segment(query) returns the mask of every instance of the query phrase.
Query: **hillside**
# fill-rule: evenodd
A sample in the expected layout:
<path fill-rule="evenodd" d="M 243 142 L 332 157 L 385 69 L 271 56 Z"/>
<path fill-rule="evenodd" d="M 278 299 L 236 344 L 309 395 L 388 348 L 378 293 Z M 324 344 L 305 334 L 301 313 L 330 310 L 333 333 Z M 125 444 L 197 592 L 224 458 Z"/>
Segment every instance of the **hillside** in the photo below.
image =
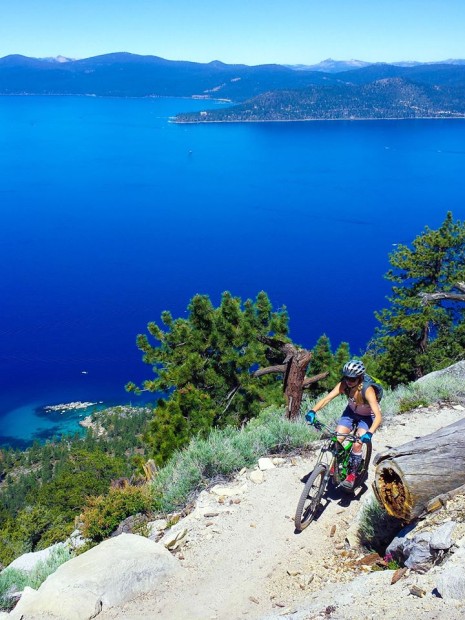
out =
<path fill-rule="evenodd" d="M 272 469 L 265 471 L 263 484 L 254 484 L 250 479 L 250 471 L 242 473 L 232 485 L 234 495 L 223 497 L 204 491 L 198 499 L 195 511 L 172 529 L 178 530 L 187 529 L 187 543 L 176 553 L 183 571 L 151 595 L 146 595 L 121 607 L 102 612 L 99 616 L 103 620 L 157 618 L 164 620 L 195 620 L 237 618 L 259 619 L 280 617 L 305 619 L 315 617 L 330 605 L 335 606 L 331 618 L 351 618 L 366 619 L 381 615 L 387 619 L 397 619 L 400 605 L 407 616 L 459 618 L 464 608 L 431 595 L 431 575 L 412 574 L 394 586 L 389 586 L 393 571 L 370 574 L 370 580 L 360 587 L 350 585 L 355 578 L 364 579 L 366 569 L 355 561 L 364 555 L 357 549 L 351 550 L 346 541 L 348 535 L 360 509 L 370 493 L 352 498 L 345 495 L 334 495 L 320 518 L 301 534 L 294 533 L 293 515 L 302 486 L 301 479 L 311 468 L 314 454 L 286 458 Z M 376 434 L 375 452 L 410 441 L 420 434 L 427 434 L 464 417 L 464 407 L 452 408 L 434 407 L 418 410 L 395 419 Z M 428 591 L 428 595 L 421 599 L 410 595 L 408 586 L 416 584 Z"/>
<path fill-rule="evenodd" d="M 317 451 L 299 455 L 275 457 L 261 464 L 263 469 L 243 470 L 231 483 L 217 482 L 199 495 L 189 514 L 167 530 L 160 542 L 162 546 L 176 536 L 182 542 L 172 551 L 177 565 L 169 577 L 161 575 L 155 587 L 123 604 L 107 607 L 107 593 L 92 588 L 92 598 L 101 601 L 96 616 L 102 620 L 142 620 L 155 617 L 161 620 L 224 620 L 228 618 L 313 620 L 330 617 L 334 620 L 372 620 L 381 616 L 388 620 L 397 620 L 400 607 L 404 617 L 412 616 L 431 620 L 441 618 L 460 620 L 465 610 L 465 601 L 437 597 L 435 588 L 442 574 L 461 559 L 465 537 L 465 496 L 459 496 L 445 508 L 427 517 L 422 527 L 437 527 L 452 520 L 457 524 L 453 538 L 461 548 L 454 556 L 425 573 L 407 572 L 395 585 L 391 585 L 394 570 L 372 571 L 368 551 L 357 545 L 357 521 L 362 507 L 370 502 L 372 473 L 367 486 L 353 496 L 332 491 L 321 515 L 301 534 L 295 533 L 293 521 L 294 510 L 302 489 L 302 479 L 311 469 Z M 375 435 L 375 453 L 404 443 L 464 418 L 464 405 L 449 403 L 420 408 L 389 420 Z M 60 609 L 74 609 L 72 618 L 83 620 L 90 617 L 72 606 L 78 584 L 61 583 L 56 591 L 49 582 L 47 600 L 34 599 L 10 613 L 11 620 L 65 620 L 70 615 L 51 614 L 50 591 Z M 96 578 L 86 574 L 80 578 L 86 582 Z M 41 612 L 42 605 L 50 611 L 46 614 Z M 422 594 L 417 596 L 411 594 L 412 589 Z M 134 577 L 126 572 L 128 582 Z M 94 572 L 89 564 L 87 573 Z M 120 575 L 115 566 L 114 574 Z"/>
<path fill-rule="evenodd" d="M 114 53 L 80 60 L 28 58 L 20 55 L 12 55 L 0 59 L 0 95 L 83 95 L 125 97 L 188 97 L 206 99 L 221 99 L 239 104 L 229 109 L 206 111 L 196 114 L 182 114 L 177 117 L 177 122 L 208 122 L 359 119 L 400 118 L 444 118 L 465 116 L 465 64 L 416 64 L 405 66 L 391 65 L 383 63 L 369 64 L 357 61 L 358 67 L 344 62 L 326 62 L 317 67 L 301 67 L 297 70 L 284 65 L 230 65 L 217 61 L 206 63 L 167 60 L 156 56 L 142 56 L 126 53 Z"/>
<path fill-rule="evenodd" d="M 230 122 L 263 121 L 342 120 L 428 118 L 465 117 L 465 90 L 463 86 L 447 85 L 438 86 L 425 83 L 417 83 L 401 77 L 382 77 L 366 84 L 363 79 L 358 83 L 342 83 L 324 86 L 312 86 L 304 89 L 288 91 L 284 90 L 264 93 L 240 105 L 219 110 L 207 110 L 199 113 L 181 114 L 176 117 L 176 122 Z"/>
<path fill-rule="evenodd" d="M 209 63 L 200 63 L 168 60 L 154 56 L 143 56 L 126 53 L 114 53 L 90 58 L 62 63 L 30 58 L 18 55 L 8 56 L 0 59 L 0 94 L 7 95 L 19 94 L 62 95 L 87 95 L 129 97 L 165 96 L 172 97 L 197 97 L 209 99 L 220 98 L 237 101 L 247 99 L 265 91 L 283 88 L 299 88 L 325 81 L 324 74 L 310 71 L 298 72 L 280 65 L 263 65 L 259 66 L 229 65 L 216 61 Z"/>

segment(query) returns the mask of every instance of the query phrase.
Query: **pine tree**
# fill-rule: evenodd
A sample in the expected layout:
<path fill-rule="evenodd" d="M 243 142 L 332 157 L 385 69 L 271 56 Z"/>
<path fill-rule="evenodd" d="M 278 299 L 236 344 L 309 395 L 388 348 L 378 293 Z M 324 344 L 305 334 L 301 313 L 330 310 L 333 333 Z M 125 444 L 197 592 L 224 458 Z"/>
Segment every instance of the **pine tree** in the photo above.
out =
<path fill-rule="evenodd" d="M 161 315 L 162 327 L 153 322 L 148 325 L 148 335 L 138 335 L 137 344 L 143 355 L 143 361 L 153 367 L 155 377 L 144 382 L 140 389 L 133 383 L 126 385 L 129 391 L 149 390 L 161 396 L 147 435 L 153 449 L 153 456 L 159 463 L 165 460 L 173 450 L 186 444 L 191 437 L 199 433 L 204 434 L 213 426 L 238 425 L 257 415 L 264 403 L 273 402 L 281 391 L 279 377 L 270 376 L 258 381 L 252 377 L 252 370 L 260 365 L 268 365 L 270 352 L 265 344 L 259 341 L 258 336 L 273 336 L 287 341 L 288 317 L 285 309 L 275 312 L 266 293 L 260 291 L 255 301 L 247 300 L 242 304 L 241 299 L 224 292 L 218 309 L 214 307 L 207 295 L 196 295 L 189 304 L 187 318 L 174 318 L 167 310 Z"/>
<path fill-rule="evenodd" d="M 448 212 L 444 223 L 436 231 L 426 227 L 423 233 L 414 239 L 411 246 L 399 245 L 389 258 L 392 267 L 385 277 L 393 283 L 390 307 L 375 314 L 381 326 L 377 331 L 373 345 L 375 349 L 381 378 L 393 385 L 414 380 L 433 370 L 444 366 L 454 361 L 454 356 L 463 356 L 465 352 L 453 336 L 463 321 L 463 311 L 453 301 L 443 306 L 424 303 L 420 294 L 434 292 L 438 290 L 449 291 L 457 281 L 463 279 L 465 272 L 465 223 L 453 220 L 452 212 Z"/>

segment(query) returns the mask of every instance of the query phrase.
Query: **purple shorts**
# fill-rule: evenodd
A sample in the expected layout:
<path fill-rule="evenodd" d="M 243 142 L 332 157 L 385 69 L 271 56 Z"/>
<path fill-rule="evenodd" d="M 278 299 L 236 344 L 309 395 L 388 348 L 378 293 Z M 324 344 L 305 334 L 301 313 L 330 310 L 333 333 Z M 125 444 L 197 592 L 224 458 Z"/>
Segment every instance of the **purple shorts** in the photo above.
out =
<path fill-rule="evenodd" d="M 359 415 L 355 413 L 348 406 L 344 411 L 339 421 L 338 420 L 338 425 L 344 426 L 348 428 L 352 428 L 355 425 L 357 429 L 363 429 L 368 431 L 372 424 L 375 418 L 374 414 L 364 415 Z"/>

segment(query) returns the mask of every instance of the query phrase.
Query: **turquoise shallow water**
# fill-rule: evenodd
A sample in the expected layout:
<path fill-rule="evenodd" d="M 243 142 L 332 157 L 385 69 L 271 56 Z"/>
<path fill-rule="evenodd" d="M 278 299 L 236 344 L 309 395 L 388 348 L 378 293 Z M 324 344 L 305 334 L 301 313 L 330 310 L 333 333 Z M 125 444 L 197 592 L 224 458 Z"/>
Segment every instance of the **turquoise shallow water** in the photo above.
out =
<path fill-rule="evenodd" d="M 135 346 L 135 337 L 165 309 L 182 316 L 189 300 L 196 292 L 209 293 L 216 304 L 225 289 L 245 298 L 266 289 L 276 307 L 287 305 L 291 318 L 291 336 L 304 346 L 312 346 L 320 334 L 326 331 L 335 346 L 347 339 L 355 352 L 365 346 L 375 327 L 374 310 L 384 307 L 388 287 L 382 276 L 388 267 L 388 254 L 397 243 L 408 242 L 427 225 L 439 226 L 449 208 L 458 218 L 465 218 L 465 188 L 462 179 L 465 160 L 465 124 L 461 121 L 394 121 L 188 125 L 173 125 L 168 118 L 180 110 L 205 108 L 205 102 L 167 99 L 109 99 L 62 97 L 4 97 L 0 99 L 1 318 L 0 327 L 0 441 L 11 443 L 45 436 L 66 424 L 36 416 L 36 409 L 51 404 L 74 401 L 129 402 L 124 383 L 151 375 Z"/>

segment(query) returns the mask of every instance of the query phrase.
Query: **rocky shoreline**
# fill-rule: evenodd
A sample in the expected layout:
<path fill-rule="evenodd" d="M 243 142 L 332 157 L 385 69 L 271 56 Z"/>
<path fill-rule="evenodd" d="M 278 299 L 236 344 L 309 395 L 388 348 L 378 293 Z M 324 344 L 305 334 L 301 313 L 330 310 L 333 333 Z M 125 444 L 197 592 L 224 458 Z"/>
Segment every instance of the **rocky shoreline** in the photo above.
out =
<path fill-rule="evenodd" d="M 58 405 L 48 405 L 43 407 L 44 412 L 59 412 L 64 413 L 69 411 L 85 409 L 94 406 L 102 405 L 104 401 L 95 402 L 91 402 L 73 401 L 75 402 L 56 404 Z"/>

